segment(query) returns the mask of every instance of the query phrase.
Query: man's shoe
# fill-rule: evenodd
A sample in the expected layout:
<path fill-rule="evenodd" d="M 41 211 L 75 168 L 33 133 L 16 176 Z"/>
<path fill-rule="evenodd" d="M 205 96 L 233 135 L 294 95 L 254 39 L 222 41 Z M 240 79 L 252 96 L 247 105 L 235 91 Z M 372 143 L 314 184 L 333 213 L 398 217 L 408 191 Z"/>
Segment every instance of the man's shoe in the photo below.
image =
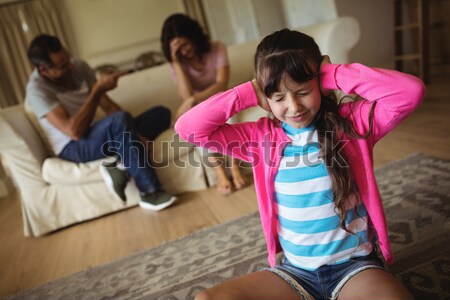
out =
<path fill-rule="evenodd" d="M 129 177 L 127 171 L 119 170 L 116 165 L 116 162 L 110 163 L 103 162 L 100 167 L 100 171 L 103 178 L 108 187 L 114 194 L 118 195 L 121 200 L 125 202 L 126 200 L 125 190 Z"/>
<path fill-rule="evenodd" d="M 146 195 L 141 195 L 141 199 L 139 202 L 139 206 L 144 209 L 155 211 L 159 211 L 173 204 L 177 199 L 177 197 L 169 194 L 163 191 L 159 190 L 154 193 L 144 194 Z"/>

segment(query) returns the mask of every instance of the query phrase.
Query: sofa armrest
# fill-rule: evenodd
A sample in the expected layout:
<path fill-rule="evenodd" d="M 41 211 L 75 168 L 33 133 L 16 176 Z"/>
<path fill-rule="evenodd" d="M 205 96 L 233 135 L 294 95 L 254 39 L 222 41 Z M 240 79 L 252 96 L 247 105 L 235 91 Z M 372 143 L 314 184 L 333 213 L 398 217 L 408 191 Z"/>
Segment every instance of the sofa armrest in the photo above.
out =
<path fill-rule="evenodd" d="M 3 146 L 20 143 L 22 140 L 28 146 L 31 153 L 27 155 L 33 155 L 40 164 L 49 156 L 49 152 L 32 122 L 27 115 L 23 105 L 18 105 L 16 106 L 9 107 L 0 111 L 0 118 L 4 119 L 5 125 L 3 126 L 11 128 L 7 131 L 11 133 L 11 137 L 6 138 L 4 135 L 1 142 Z"/>
<path fill-rule="evenodd" d="M 15 184 L 24 189 L 28 186 L 37 185 L 46 185 L 40 174 L 41 169 L 41 165 L 34 155 L 30 154 L 30 148 L 23 137 L 17 133 L 8 121 L 0 114 L 0 154 L 2 158 L 2 163 L 4 163 L 8 170 Z"/>
<path fill-rule="evenodd" d="M 103 180 L 99 171 L 100 166 L 104 159 L 97 160 L 85 163 L 76 163 L 64 160 L 57 157 L 52 157 L 45 160 L 42 167 L 42 175 L 44 180 L 50 184 L 63 185 L 74 185 L 94 183 Z"/>

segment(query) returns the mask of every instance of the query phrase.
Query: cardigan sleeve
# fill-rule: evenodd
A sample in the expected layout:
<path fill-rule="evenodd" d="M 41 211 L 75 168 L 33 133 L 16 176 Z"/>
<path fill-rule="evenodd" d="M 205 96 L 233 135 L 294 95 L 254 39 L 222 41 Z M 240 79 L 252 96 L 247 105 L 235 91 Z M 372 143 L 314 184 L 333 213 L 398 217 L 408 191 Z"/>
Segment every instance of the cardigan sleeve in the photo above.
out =
<path fill-rule="evenodd" d="M 257 106 L 258 102 L 257 97 L 251 82 L 247 82 L 224 92 L 215 95 L 197 105 L 181 116 L 175 125 L 175 131 L 185 140 L 196 145 L 209 149 L 215 152 L 231 155 L 245 161 L 251 161 L 250 154 L 248 148 L 252 146 L 251 138 L 251 134 L 255 126 L 254 122 L 231 124 L 226 123 L 229 118 L 241 111 L 247 108 Z"/>
<path fill-rule="evenodd" d="M 374 143 L 380 139 L 399 124 L 403 120 L 418 107 L 423 98 L 425 92 L 425 88 L 423 82 L 415 76 L 392 70 L 372 68 L 359 64 L 346 64 L 342 65 L 328 64 L 322 67 L 321 81 L 323 88 L 327 90 L 333 90 L 337 89 L 349 94 L 356 93 L 364 99 L 358 101 L 346 103 L 342 105 L 340 111 L 343 116 L 351 119 L 355 126 L 355 129 L 361 134 L 365 134 L 370 127 L 369 116 L 373 106 L 373 118 L 371 140 Z"/>

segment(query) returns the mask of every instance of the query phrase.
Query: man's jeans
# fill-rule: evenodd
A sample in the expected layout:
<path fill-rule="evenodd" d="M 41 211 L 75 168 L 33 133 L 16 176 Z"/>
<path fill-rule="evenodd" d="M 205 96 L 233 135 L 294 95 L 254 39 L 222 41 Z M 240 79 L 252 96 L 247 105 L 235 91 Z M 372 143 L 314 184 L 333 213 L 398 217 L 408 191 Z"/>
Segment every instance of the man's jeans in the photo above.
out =
<path fill-rule="evenodd" d="M 153 167 L 149 163 L 147 148 L 140 141 L 137 135 L 138 132 L 152 142 L 159 134 L 170 126 L 170 121 L 171 113 L 167 108 L 158 106 L 147 111 L 142 114 L 135 119 L 128 113 L 122 111 L 114 113 L 95 123 L 81 139 L 77 141 L 72 141 L 68 143 L 59 155 L 60 158 L 70 161 L 77 162 L 87 162 L 110 156 L 117 156 L 134 180 L 141 193 L 153 193 L 161 187 Z"/>

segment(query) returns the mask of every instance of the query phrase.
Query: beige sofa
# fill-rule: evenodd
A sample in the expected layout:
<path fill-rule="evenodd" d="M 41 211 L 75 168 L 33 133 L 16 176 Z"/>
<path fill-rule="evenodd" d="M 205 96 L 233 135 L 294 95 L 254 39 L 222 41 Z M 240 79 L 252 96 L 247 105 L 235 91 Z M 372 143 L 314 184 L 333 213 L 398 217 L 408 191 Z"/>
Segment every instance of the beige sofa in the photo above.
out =
<path fill-rule="evenodd" d="M 125 205 L 114 195 L 109 192 L 100 175 L 99 168 L 101 161 L 79 164 L 65 161 L 52 156 L 39 132 L 34 116 L 27 113 L 23 105 L 0 110 L 0 153 L 2 161 L 16 186 L 20 196 L 25 236 L 38 236 L 75 223 L 91 219 L 136 205 L 139 199 L 137 190 L 132 181 L 126 190 L 128 200 Z M 172 128 L 160 135 L 155 143 L 154 159 L 165 166 L 156 170 L 164 189 L 175 194 L 204 189 L 208 187 L 210 174 L 202 165 L 200 156 L 193 146 L 185 143 L 175 151 L 169 142 L 178 140 Z M 124 76 L 120 79 L 118 87 L 109 93 L 110 97 L 120 104 L 124 109 L 135 115 L 152 106 L 163 105 L 175 112 L 180 100 L 166 64 Z M 359 40 L 359 27 L 354 19 L 344 17 L 312 26 L 299 29 L 315 38 L 323 53 L 329 54 L 333 62 L 342 63 L 348 62 L 348 53 Z M 228 50 L 231 68 L 230 87 L 253 78 L 253 56 L 258 40 L 242 44 L 230 46 Z M 260 109 L 255 108 L 242 112 L 239 117 L 241 121 L 255 120 L 266 113 Z"/>

